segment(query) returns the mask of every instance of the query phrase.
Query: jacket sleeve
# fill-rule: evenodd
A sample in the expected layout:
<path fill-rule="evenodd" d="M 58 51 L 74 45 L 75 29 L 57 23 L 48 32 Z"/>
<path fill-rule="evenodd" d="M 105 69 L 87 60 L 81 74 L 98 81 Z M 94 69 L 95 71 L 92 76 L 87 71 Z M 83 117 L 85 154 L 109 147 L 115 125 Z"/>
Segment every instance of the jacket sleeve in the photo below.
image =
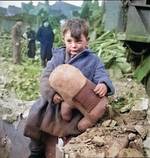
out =
<path fill-rule="evenodd" d="M 53 97 L 55 93 L 54 89 L 50 86 L 49 81 L 49 77 L 51 73 L 54 69 L 55 67 L 52 61 L 49 61 L 47 64 L 46 68 L 44 69 L 41 75 L 40 81 L 40 85 L 39 86 L 42 97 L 43 97 L 49 102 L 51 102 Z"/>
<path fill-rule="evenodd" d="M 96 83 L 105 83 L 107 86 L 108 90 L 106 95 L 109 96 L 114 94 L 115 90 L 110 79 L 106 70 L 104 67 L 104 65 L 100 59 L 100 63 L 96 66 L 94 73 L 94 80 L 93 78 L 95 84 Z"/>
<path fill-rule="evenodd" d="M 15 42 L 15 44 L 20 41 L 17 40 L 17 29 L 18 28 L 14 27 L 12 29 L 12 40 L 14 44 Z"/>
<path fill-rule="evenodd" d="M 42 39 L 42 28 L 40 27 L 37 32 L 36 37 L 36 39 L 42 43 L 45 41 Z"/>

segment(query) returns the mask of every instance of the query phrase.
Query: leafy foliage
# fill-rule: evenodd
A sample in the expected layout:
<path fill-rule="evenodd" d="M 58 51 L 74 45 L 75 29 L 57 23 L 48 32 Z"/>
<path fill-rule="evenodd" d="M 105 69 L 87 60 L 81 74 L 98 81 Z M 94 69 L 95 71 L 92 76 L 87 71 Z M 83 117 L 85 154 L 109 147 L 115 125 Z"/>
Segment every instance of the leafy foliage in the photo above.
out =
<path fill-rule="evenodd" d="M 129 63 L 127 63 L 125 55 L 125 48 L 123 46 L 123 42 L 117 40 L 117 38 L 114 30 L 111 30 L 106 32 L 96 39 L 96 40 L 89 42 L 89 44 L 92 48 L 93 50 L 99 57 L 103 62 L 105 66 L 106 69 L 112 68 L 117 74 L 117 70 L 114 69 L 119 68 L 122 73 L 127 73 L 131 72 L 131 67 Z"/>
<path fill-rule="evenodd" d="M 87 21 L 88 21 L 90 16 L 92 15 L 92 11 L 90 11 L 89 5 L 90 4 L 86 3 L 82 10 L 80 17 L 81 18 L 86 20 Z"/>
<path fill-rule="evenodd" d="M 55 29 L 55 33 L 53 47 L 57 48 L 56 47 L 64 46 L 64 42 L 62 41 L 62 37 L 60 29 Z"/>
<path fill-rule="evenodd" d="M 120 112 L 121 108 L 122 108 L 126 105 L 128 104 L 128 100 L 123 97 L 119 97 L 115 100 L 111 98 L 109 100 L 112 107 L 113 111 Z"/>
<path fill-rule="evenodd" d="M 6 82 L 5 87 L 11 91 L 15 92 L 17 97 L 22 100 L 28 100 L 26 101 L 32 100 L 36 100 L 40 98 L 39 85 L 39 84 L 41 73 L 43 70 L 42 66 L 41 68 L 40 49 L 37 49 L 35 59 L 28 58 L 27 53 L 27 42 L 28 41 L 24 40 L 22 42 L 22 53 L 21 51 L 22 57 L 22 65 L 14 65 L 12 62 L 5 66 L 7 66 L 7 70 L 8 70 L 5 74 L 9 80 L 10 81 Z M 1 53 L 0 53 L 2 58 L 3 57 L 9 60 L 9 58 L 12 58 L 12 46 L 10 38 L 9 40 L 3 40 L 2 45 Z"/>

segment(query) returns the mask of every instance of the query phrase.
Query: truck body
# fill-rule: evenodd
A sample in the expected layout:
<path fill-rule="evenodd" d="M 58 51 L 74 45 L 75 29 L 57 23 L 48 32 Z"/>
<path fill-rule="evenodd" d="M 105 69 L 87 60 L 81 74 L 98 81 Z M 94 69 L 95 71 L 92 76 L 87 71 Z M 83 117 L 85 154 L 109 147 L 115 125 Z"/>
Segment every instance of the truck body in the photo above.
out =
<path fill-rule="evenodd" d="M 136 78 L 138 83 L 140 83 L 144 84 L 148 96 L 150 96 L 150 0 L 120 0 L 116 1 L 105 1 L 105 14 L 106 18 L 105 23 L 105 31 L 115 29 L 117 29 L 118 33 L 117 35 L 117 39 L 122 41 L 124 42 L 124 46 L 126 49 L 126 55 L 127 61 L 131 63 L 131 68 L 134 74 L 133 76 Z"/>

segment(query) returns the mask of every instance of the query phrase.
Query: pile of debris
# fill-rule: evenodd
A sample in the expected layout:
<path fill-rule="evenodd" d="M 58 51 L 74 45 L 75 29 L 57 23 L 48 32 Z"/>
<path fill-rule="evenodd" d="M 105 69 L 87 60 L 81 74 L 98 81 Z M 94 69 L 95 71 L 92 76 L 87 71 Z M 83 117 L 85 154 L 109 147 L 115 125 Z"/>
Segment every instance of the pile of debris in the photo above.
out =
<path fill-rule="evenodd" d="M 132 108 L 129 113 L 125 113 L 123 114 L 114 112 L 113 114 L 109 115 L 109 111 L 107 109 L 105 116 L 92 128 L 88 129 L 82 134 L 77 137 L 72 138 L 62 149 L 62 153 L 64 158 L 68 158 L 89 157 L 102 157 L 100 158 L 109 157 L 147 157 L 147 153 L 145 152 L 144 148 L 150 148 L 150 140 L 146 138 L 149 132 L 148 129 L 147 111 L 148 111 L 149 100 L 147 99 L 142 98 L 136 102 Z"/>

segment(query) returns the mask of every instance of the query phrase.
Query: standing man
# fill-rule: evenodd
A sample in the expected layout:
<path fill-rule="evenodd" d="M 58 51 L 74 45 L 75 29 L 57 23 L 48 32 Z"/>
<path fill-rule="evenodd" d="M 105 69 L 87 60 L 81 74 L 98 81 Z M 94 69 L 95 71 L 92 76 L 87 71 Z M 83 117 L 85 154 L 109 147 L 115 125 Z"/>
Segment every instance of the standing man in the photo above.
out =
<path fill-rule="evenodd" d="M 36 44 L 35 46 L 36 32 L 33 30 L 32 30 L 30 26 L 27 26 L 26 29 L 27 38 L 29 42 L 28 45 L 28 57 L 30 58 L 34 58 L 35 56 Z"/>
<path fill-rule="evenodd" d="M 37 40 L 40 41 L 41 45 L 41 53 L 40 51 L 41 57 L 41 66 L 45 68 L 46 66 L 47 61 L 49 61 L 52 57 L 52 52 L 51 50 L 53 46 L 54 38 L 54 34 L 52 29 L 47 19 L 42 21 L 42 26 L 38 29 L 37 36 Z"/>
<path fill-rule="evenodd" d="M 16 64 L 21 64 L 21 35 L 22 37 L 21 32 L 22 34 L 21 30 L 22 20 L 20 19 L 18 19 L 16 23 L 12 28 L 12 35 L 13 49 L 13 63 Z"/>

